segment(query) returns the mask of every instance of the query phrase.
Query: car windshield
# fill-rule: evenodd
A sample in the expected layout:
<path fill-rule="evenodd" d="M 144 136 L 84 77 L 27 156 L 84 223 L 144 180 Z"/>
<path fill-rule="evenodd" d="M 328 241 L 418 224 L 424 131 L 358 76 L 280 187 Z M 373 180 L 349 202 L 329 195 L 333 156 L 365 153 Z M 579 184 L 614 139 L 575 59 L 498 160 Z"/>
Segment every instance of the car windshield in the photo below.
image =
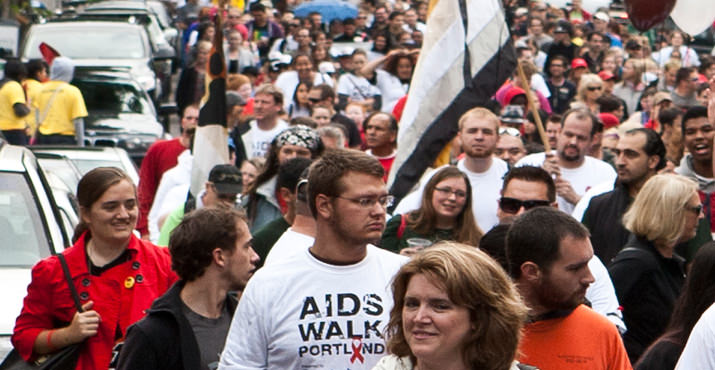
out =
<path fill-rule="evenodd" d="M 148 57 L 145 45 L 139 29 L 121 28 L 87 28 L 83 27 L 73 28 L 44 28 L 35 30 L 29 40 L 25 50 L 25 57 L 29 59 L 40 58 L 39 43 L 44 42 L 56 49 L 60 55 L 76 59 L 135 59 Z"/>
<path fill-rule="evenodd" d="M 46 233 L 41 221 L 41 217 L 38 211 L 39 206 L 30 190 L 30 186 L 26 177 L 18 173 L 0 172 L 0 181 L 3 185 L 0 189 L 0 235 L 2 235 L 2 242 L 0 242 L 0 267 L 31 267 L 39 260 L 49 255 L 50 248 Z"/>
<path fill-rule="evenodd" d="M 72 161 L 80 171 L 83 175 L 95 168 L 100 167 L 116 167 L 126 171 L 123 165 L 119 160 L 115 161 L 109 160 L 98 160 L 84 159 L 73 158 Z"/>
<path fill-rule="evenodd" d="M 132 85 L 112 82 L 95 81 L 76 79 L 72 83 L 79 88 L 84 98 L 86 107 L 91 114 L 115 114 L 125 113 L 153 114 L 146 98 Z"/>

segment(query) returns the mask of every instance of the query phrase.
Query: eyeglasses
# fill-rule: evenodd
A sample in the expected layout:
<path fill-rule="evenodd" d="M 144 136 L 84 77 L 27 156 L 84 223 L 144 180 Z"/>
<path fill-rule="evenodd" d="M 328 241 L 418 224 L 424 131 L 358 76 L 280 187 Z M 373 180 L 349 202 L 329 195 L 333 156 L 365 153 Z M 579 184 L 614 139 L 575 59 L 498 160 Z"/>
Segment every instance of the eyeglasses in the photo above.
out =
<path fill-rule="evenodd" d="M 456 198 L 461 199 L 466 198 L 467 195 L 466 192 L 459 190 L 455 190 L 448 187 L 440 188 L 435 186 L 434 190 L 448 196 L 452 194 L 454 194 Z"/>
<path fill-rule="evenodd" d="M 702 204 L 698 204 L 697 206 L 686 206 L 686 209 L 693 212 L 697 215 L 700 215 L 701 211 L 702 213 L 703 208 Z"/>
<path fill-rule="evenodd" d="M 551 204 L 549 200 L 525 200 L 523 201 L 518 199 L 506 197 L 502 197 L 499 201 L 499 206 L 501 210 L 507 213 L 511 214 L 515 214 L 523 207 L 526 211 L 535 207 L 548 206 Z"/>
<path fill-rule="evenodd" d="M 586 90 L 591 91 L 599 91 L 603 88 L 599 86 L 590 86 L 586 88 L 588 89 Z"/>
<path fill-rule="evenodd" d="M 348 200 L 359 205 L 363 208 L 369 208 L 374 207 L 375 203 L 379 203 L 383 208 L 388 208 L 392 206 L 394 201 L 394 196 L 390 195 L 386 195 L 378 197 L 370 197 L 350 198 L 339 196 L 335 197 L 343 199 Z"/>

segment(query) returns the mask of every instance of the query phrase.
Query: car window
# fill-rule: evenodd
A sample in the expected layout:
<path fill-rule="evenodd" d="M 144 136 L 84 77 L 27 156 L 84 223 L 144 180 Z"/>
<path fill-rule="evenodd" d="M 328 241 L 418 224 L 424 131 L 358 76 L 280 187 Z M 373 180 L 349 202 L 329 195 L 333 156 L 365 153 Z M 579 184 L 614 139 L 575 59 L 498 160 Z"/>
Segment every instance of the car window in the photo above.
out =
<path fill-rule="evenodd" d="M 163 4 L 156 2 L 151 1 L 146 3 L 151 9 L 158 19 L 162 28 L 165 29 L 171 27 L 171 18 L 169 14 Z"/>
<path fill-rule="evenodd" d="M 80 89 L 84 98 L 86 107 L 91 114 L 110 114 L 129 113 L 152 114 L 149 103 L 136 88 L 128 84 L 122 84 L 93 81 L 76 80 L 72 83 Z"/>
<path fill-rule="evenodd" d="M 116 167 L 126 171 L 126 169 L 120 161 L 102 160 L 80 159 L 73 158 L 72 161 L 82 173 L 83 175 L 95 168 L 100 167 Z"/>
<path fill-rule="evenodd" d="M 0 267 L 31 267 L 39 260 L 49 255 L 49 244 L 37 203 L 30 190 L 30 186 L 27 180 L 21 173 L 0 172 L 0 181 L 3 185 L 0 189 L 0 234 L 2 238 L 0 245 Z"/>
<path fill-rule="evenodd" d="M 39 50 L 39 43 L 45 42 L 57 50 L 61 55 L 77 59 L 127 59 L 148 58 L 147 51 L 139 29 L 117 28 L 44 28 L 33 31 L 25 49 L 25 57 L 29 59 L 41 57 Z"/>

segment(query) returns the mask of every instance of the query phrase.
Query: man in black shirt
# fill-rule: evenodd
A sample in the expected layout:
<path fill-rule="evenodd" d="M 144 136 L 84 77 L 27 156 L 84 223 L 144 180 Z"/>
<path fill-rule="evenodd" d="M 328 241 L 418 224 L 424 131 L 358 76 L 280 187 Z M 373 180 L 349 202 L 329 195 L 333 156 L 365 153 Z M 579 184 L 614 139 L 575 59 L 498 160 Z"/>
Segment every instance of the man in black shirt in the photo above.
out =
<path fill-rule="evenodd" d="M 231 292 L 242 290 L 255 270 L 259 258 L 252 248 L 251 237 L 244 214 L 232 209 L 214 208 L 203 208 L 186 215 L 172 234 L 169 246 L 172 259 L 172 267 L 181 279 L 168 291 L 154 302 L 146 317 L 129 328 L 119 359 L 117 368 L 122 370 L 151 369 L 213 369 L 218 366 L 219 354 L 222 350 L 237 303 Z"/>
<path fill-rule="evenodd" d="M 547 86 L 551 94 L 549 98 L 549 102 L 554 113 L 562 114 L 569 109 L 569 106 L 576 93 L 576 88 L 571 82 L 566 79 L 567 59 L 561 55 L 556 55 L 550 60 L 550 64 L 548 66 L 548 74 L 549 78 L 546 81 Z"/>

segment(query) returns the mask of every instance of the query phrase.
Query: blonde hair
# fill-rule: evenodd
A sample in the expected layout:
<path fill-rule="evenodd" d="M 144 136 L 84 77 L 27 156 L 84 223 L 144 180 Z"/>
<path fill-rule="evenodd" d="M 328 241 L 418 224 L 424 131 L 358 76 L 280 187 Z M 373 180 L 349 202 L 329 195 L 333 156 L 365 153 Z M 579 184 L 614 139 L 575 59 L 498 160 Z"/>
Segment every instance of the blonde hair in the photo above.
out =
<path fill-rule="evenodd" d="M 623 217 L 624 227 L 637 236 L 644 237 L 650 241 L 657 241 L 672 244 L 678 241 L 684 230 L 686 220 L 684 212 L 692 212 L 686 208 L 692 196 L 697 193 L 698 185 L 693 180 L 679 175 L 669 174 L 663 174 L 654 176 L 646 182 Z"/>
<path fill-rule="evenodd" d="M 586 73 L 581 76 L 578 84 L 576 100 L 581 102 L 585 102 L 585 97 L 587 88 L 591 85 L 597 84 L 603 88 L 603 82 L 601 78 L 597 75 L 592 73 Z"/>
<path fill-rule="evenodd" d="M 496 130 L 499 126 L 500 122 L 498 117 L 491 111 L 485 108 L 481 107 L 476 107 L 469 110 L 463 114 L 460 118 L 458 122 L 458 127 L 460 131 L 463 128 L 464 122 L 470 119 L 483 119 L 491 121 L 494 125 Z"/>
<path fill-rule="evenodd" d="M 387 347 L 390 352 L 401 357 L 410 356 L 415 363 L 416 358 L 405 338 L 402 315 L 407 287 L 412 277 L 419 274 L 424 275 L 434 285 L 444 290 L 451 301 L 456 305 L 467 309 L 469 313 L 471 330 L 463 344 L 461 356 L 464 363 L 474 369 L 505 370 L 509 369 L 516 355 L 522 326 L 526 318 L 527 310 L 510 278 L 498 263 L 478 248 L 459 243 L 442 241 L 418 254 L 399 270 L 392 283 L 394 304 L 391 311 L 387 331 L 388 338 Z"/>

